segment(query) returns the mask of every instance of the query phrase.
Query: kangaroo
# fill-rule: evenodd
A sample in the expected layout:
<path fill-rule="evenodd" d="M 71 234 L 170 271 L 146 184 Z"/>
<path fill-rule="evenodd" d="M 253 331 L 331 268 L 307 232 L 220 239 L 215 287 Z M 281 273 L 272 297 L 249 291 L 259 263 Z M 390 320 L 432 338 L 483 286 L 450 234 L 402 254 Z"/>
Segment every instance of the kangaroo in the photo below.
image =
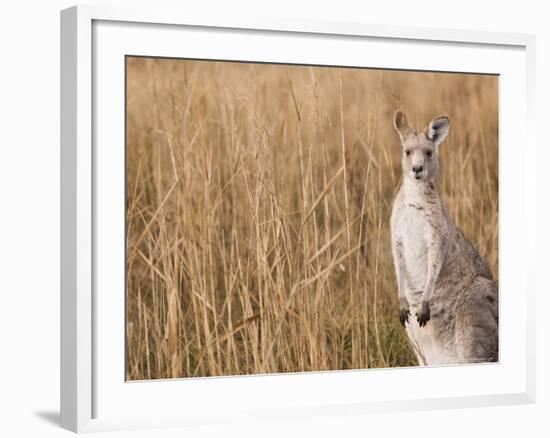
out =
<path fill-rule="evenodd" d="M 403 180 L 394 201 L 391 218 L 392 251 L 397 279 L 400 322 L 405 328 L 420 365 L 477 363 L 498 361 L 498 289 L 486 262 L 449 216 L 437 188 L 439 168 L 438 149 L 449 131 L 449 118 L 440 116 L 432 120 L 424 131 L 420 132 L 411 128 L 404 113 L 397 110 L 394 119 L 394 126 L 399 136 L 403 149 L 402 158 Z M 416 318 L 409 318 L 412 311 Z"/>

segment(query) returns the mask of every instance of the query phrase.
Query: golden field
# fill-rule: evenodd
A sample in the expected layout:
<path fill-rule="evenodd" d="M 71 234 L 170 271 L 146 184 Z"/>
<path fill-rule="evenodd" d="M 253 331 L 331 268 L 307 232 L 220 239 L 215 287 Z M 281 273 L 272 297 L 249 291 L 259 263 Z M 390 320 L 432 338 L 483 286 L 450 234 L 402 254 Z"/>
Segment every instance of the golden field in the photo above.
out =
<path fill-rule="evenodd" d="M 401 147 L 393 126 L 393 112 L 402 107 L 413 125 L 422 130 L 437 114 L 451 117 L 450 135 L 440 148 L 441 174 L 439 186 L 452 217 L 486 259 L 498 281 L 498 79 L 493 76 L 135 58 L 127 58 L 127 376 L 129 380 L 409 366 L 417 364 L 398 317 L 397 291 L 390 244 L 389 221 L 393 198 L 401 178 Z"/>

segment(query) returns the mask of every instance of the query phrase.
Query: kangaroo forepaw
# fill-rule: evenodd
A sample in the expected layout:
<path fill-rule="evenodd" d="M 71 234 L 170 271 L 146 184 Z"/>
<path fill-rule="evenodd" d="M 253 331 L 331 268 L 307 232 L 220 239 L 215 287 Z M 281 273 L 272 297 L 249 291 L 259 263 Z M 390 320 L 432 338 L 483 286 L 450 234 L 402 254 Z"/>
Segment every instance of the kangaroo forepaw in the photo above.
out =
<path fill-rule="evenodd" d="M 400 309 L 399 317 L 401 325 L 404 327 L 406 323 L 410 322 L 409 321 L 410 311 L 408 307 L 406 308 L 404 308 Z"/>
<path fill-rule="evenodd" d="M 401 325 L 404 327 L 407 322 L 408 324 L 410 314 L 409 305 L 408 301 L 404 298 L 400 298 L 399 309 L 399 317 Z"/>
<path fill-rule="evenodd" d="M 421 327 L 425 326 L 430 319 L 430 307 L 428 303 L 426 302 L 422 302 L 420 310 L 416 314 L 417 320 L 420 327 Z"/>

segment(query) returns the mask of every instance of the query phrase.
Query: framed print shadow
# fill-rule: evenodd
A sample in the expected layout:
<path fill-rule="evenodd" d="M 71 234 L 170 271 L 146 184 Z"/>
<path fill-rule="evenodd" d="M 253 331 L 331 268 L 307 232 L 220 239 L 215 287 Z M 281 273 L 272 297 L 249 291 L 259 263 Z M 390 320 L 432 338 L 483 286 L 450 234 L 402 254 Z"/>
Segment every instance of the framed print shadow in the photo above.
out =
<path fill-rule="evenodd" d="M 81 6 L 62 11 L 62 151 L 61 264 L 62 426 L 75 432 L 232 422 L 247 418 L 272 419 L 534 402 L 534 274 L 531 269 L 535 230 L 533 159 L 534 40 L 533 36 L 352 24 L 245 19 L 228 23 L 221 18 Z"/>

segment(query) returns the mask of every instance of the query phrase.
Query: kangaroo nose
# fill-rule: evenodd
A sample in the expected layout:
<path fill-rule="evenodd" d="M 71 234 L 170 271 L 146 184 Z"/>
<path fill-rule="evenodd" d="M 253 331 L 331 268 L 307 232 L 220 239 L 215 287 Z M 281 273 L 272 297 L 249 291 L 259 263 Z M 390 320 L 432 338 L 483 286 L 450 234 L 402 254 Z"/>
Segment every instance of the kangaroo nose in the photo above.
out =
<path fill-rule="evenodd" d="M 416 165 L 414 166 L 413 167 L 413 172 L 419 174 L 417 173 L 421 173 L 423 170 L 423 166 L 421 165 Z"/>

